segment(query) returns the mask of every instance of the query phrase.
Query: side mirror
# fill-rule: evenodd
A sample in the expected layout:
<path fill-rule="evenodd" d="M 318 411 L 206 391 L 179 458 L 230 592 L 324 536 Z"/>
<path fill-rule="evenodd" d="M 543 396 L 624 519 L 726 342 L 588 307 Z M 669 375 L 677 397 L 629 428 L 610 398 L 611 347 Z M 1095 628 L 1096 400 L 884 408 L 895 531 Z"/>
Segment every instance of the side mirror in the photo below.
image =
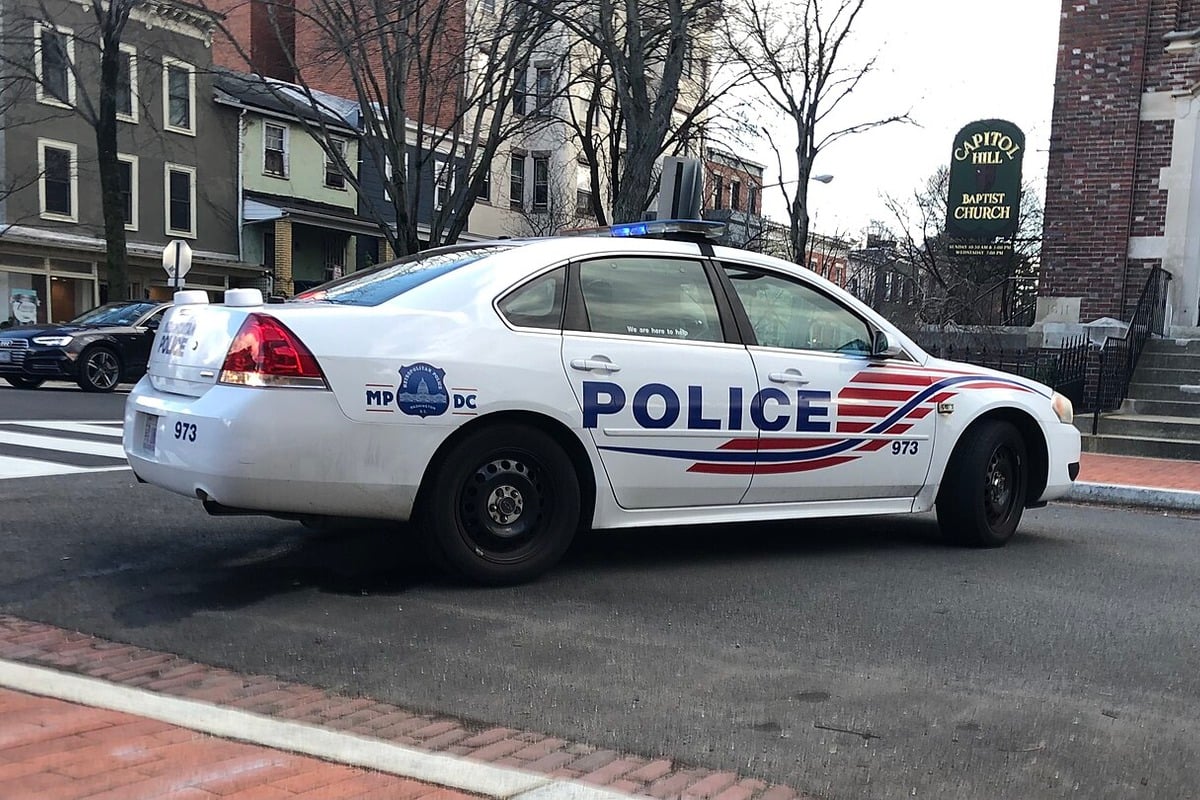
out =
<path fill-rule="evenodd" d="M 871 358 L 882 359 L 894 358 L 902 353 L 901 347 L 897 344 L 892 343 L 886 333 L 882 331 L 876 331 L 872 337 Z"/>
<path fill-rule="evenodd" d="M 161 317 L 157 318 L 150 318 L 145 321 L 142 326 L 146 329 L 152 331 L 157 331 L 161 321 Z"/>

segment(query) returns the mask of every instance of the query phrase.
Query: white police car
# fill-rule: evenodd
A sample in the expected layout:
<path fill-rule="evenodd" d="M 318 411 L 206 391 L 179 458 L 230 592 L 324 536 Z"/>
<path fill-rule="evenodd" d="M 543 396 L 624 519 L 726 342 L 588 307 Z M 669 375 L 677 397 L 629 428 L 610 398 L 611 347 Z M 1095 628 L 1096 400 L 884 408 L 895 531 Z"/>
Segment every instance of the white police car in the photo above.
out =
<path fill-rule="evenodd" d="M 827 281 L 784 261 L 706 243 L 706 224 L 663 222 L 613 227 L 612 235 L 500 241 L 436 249 L 348 276 L 280 304 L 263 306 L 257 290 L 233 290 L 219 306 L 184 291 L 160 327 L 146 376 L 131 392 L 125 413 L 124 448 L 138 478 L 202 501 L 211 513 L 264 513 L 303 520 L 342 516 L 418 521 L 417 530 L 440 560 L 475 581 L 498 583 L 530 579 L 557 562 L 580 527 L 602 528 L 924 512 L 935 507 L 944 532 L 966 543 L 993 547 L 1011 538 L 1024 509 L 1064 495 L 1077 475 L 1080 445 L 1069 400 L 1032 380 L 932 358 L 875 312 Z"/>

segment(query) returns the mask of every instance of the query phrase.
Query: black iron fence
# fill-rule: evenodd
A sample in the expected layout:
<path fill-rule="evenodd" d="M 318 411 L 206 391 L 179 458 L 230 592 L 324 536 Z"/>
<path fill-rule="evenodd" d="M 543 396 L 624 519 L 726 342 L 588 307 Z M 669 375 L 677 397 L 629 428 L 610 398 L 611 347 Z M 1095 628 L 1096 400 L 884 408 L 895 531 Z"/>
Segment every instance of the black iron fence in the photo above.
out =
<path fill-rule="evenodd" d="M 1171 274 L 1160 268 L 1153 268 L 1147 277 L 1125 338 L 1108 338 L 1103 345 L 1091 343 L 1086 335 L 1067 340 L 1059 348 L 994 348 L 935 344 L 925 349 L 935 356 L 996 369 L 1034 379 L 1047 385 L 1071 399 L 1076 412 L 1093 414 L 1092 432 L 1096 434 L 1100 412 L 1117 410 L 1126 398 L 1132 378 L 1145 343 L 1152 335 L 1165 335 L 1167 292 Z"/>

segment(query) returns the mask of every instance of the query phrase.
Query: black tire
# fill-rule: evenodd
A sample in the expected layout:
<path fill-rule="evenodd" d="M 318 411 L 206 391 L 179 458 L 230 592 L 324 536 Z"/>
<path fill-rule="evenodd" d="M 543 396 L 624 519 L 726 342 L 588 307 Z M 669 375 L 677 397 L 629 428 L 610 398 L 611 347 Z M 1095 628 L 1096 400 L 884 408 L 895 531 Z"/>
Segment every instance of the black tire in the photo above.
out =
<path fill-rule="evenodd" d="M 490 585 L 514 584 L 530 580 L 550 569 L 567 552 L 580 521 L 580 487 L 572 461 L 552 437 L 538 429 L 522 425 L 506 424 L 480 429 L 457 443 L 440 463 L 423 495 L 419 523 L 431 558 L 472 581 Z"/>
<path fill-rule="evenodd" d="M 35 389 L 41 386 L 46 379 L 30 378 L 19 376 L 5 376 L 5 380 L 12 386 L 21 389 Z"/>
<path fill-rule="evenodd" d="M 961 543 L 979 547 L 996 547 L 1004 545 L 1017 530 L 1026 502 L 1029 478 L 1025 444 L 1018 430 L 1009 422 L 987 420 L 968 432 L 967 437 L 958 444 L 949 461 L 936 501 L 937 518 L 944 535 Z"/>
<path fill-rule="evenodd" d="M 84 351 L 79 360 L 77 383 L 85 392 L 103 393 L 112 392 L 120 382 L 122 369 L 120 359 L 112 349 L 102 346 L 96 346 Z"/>

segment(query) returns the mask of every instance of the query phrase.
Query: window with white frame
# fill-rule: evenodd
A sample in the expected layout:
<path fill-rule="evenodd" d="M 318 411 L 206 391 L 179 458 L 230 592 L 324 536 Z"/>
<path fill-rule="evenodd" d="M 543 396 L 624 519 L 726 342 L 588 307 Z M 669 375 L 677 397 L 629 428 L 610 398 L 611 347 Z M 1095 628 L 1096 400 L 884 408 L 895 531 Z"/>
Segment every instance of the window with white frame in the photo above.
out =
<path fill-rule="evenodd" d="M 537 105 L 536 109 L 539 114 L 550 114 L 554 87 L 554 73 L 552 68 L 548 66 L 538 66 L 536 70 L 536 81 L 535 85 Z"/>
<path fill-rule="evenodd" d="M 437 158 L 434 163 L 435 197 L 435 210 L 440 210 L 449 205 L 455 186 L 454 165 L 452 161 Z"/>
<path fill-rule="evenodd" d="M 722 175 L 714 175 L 714 209 L 719 210 L 723 208 L 723 201 L 724 183 Z"/>
<path fill-rule="evenodd" d="M 139 224 L 138 187 L 139 157 L 134 155 L 118 154 L 119 183 L 126 231 L 137 231 Z"/>
<path fill-rule="evenodd" d="M 518 68 L 514 76 L 513 99 L 513 114 L 524 115 L 527 111 L 527 105 L 528 83 L 526 69 Z"/>
<path fill-rule="evenodd" d="M 510 160 L 510 184 L 509 191 L 511 208 L 520 209 L 524 208 L 525 172 L 525 155 L 513 153 Z"/>
<path fill-rule="evenodd" d="M 46 139 L 38 139 L 40 181 L 39 182 L 40 215 L 43 219 L 72 222 L 77 222 L 78 198 L 78 180 L 77 149 L 75 144 Z"/>
<path fill-rule="evenodd" d="M 263 174 L 283 178 L 288 177 L 289 161 L 288 153 L 289 135 L 288 125 L 265 122 L 263 126 Z"/>
<path fill-rule="evenodd" d="M 36 96 L 38 101 L 53 105 L 73 106 L 75 101 L 74 50 L 73 30 L 48 24 L 34 23 L 35 44 Z"/>
<path fill-rule="evenodd" d="M 544 212 L 549 210 L 549 156 L 534 156 L 533 161 L 533 211 L 538 212 Z"/>
<path fill-rule="evenodd" d="M 476 193 L 476 200 L 491 201 L 491 172 L 490 161 L 488 167 L 482 169 L 482 173 L 481 180 Z M 476 170 L 480 169 L 477 162 Z"/>
<path fill-rule="evenodd" d="M 164 168 L 165 178 L 165 209 L 166 223 L 165 227 L 167 235 L 171 235 L 195 238 L 196 232 L 196 194 L 195 167 L 167 163 Z"/>
<path fill-rule="evenodd" d="M 753 185 L 749 185 L 747 189 L 747 210 L 749 214 L 754 215 L 758 214 L 758 194 L 759 190 L 757 186 Z"/>
<path fill-rule="evenodd" d="M 119 49 L 116 100 L 116 111 L 118 119 L 135 124 L 138 120 L 137 73 L 137 60 L 136 49 L 130 45 L 122 44 Z"/>
<path fill-rule="evenodd" d="M 581 159 L 577 163 L 576 172 L 577 180 L 576 215 L 583 217 L 595 217 L 592 208 L 592 178 L 590 162 Z"/>
<path fill-rule="evenodd" d="M 345 162 L 347 146 L 346 140 L 334 137 L 330 137 L 327 144 L 331 152 L 325 153 L 325 168 L 324 185 L 329 188 L 344 190 L 346 186 L 345 177 L 340 168 L 339 162 Z"/>
<path fill-rule="evenodd" d="M 741 182 L 735 180 L 731 181 L 730 194 L 730 208 L 733 210 L 741 210 Z"/>
<path fill-rule="evenodd" d="M 195 135 L 195 68 L 190 64 L 175 59 L 163 58 L 163 94 L 165 126 L 167 130 Z"/>

